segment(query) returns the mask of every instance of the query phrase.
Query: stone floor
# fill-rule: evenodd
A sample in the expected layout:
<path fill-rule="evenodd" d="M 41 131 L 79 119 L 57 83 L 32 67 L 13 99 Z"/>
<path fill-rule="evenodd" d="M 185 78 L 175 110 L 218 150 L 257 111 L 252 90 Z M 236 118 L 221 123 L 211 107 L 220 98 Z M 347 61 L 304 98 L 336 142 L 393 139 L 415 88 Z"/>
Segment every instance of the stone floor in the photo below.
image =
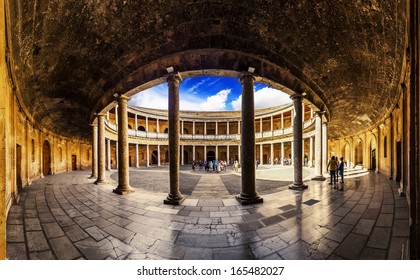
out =
<path fill-rule="evenodd" d="M 331 188 L 328 181 L 307 181 L 309 188 L 303 192 L 290 190 L 286 186 L 287 181 L 275 180 L 276 174 L 290 173 L 291 169 L 273 167 L 270 172 L 271 180 L 257 180 L 266 182 L 262 204 L 242 206 L 235 200 L 232 189 L 226 186 L 226 176 L 235 176 L 230 179 L 241 176 L 232 172 L 212 174 L 184 169 L 181 173 L 181 180 L 187 180 L 191 186 L 186 200 L 179 207 L 162 204 L 166 196 L 159 184 L 164 184 L 168 174 L 165 168 L 150 169 L 146 172 L 131 170 L 130 174 L 132 185 L 136 185 L 136 192 L 126 196 L 117 195 L 111 192 L 116 185 L 112 171 L 107 173 L 109 184 L 101 186 L 93 185 L 94 179 L 89 178 L 90 172 L 80 171 L 49 176 L 35 181 L 20 191 L 20 203 L 11 207 L 7 222 L 7 255 L 9 259 L 224 259 L 354 259 L 397 259 L 401 257 L 402 246 L 406 245 L 409 234 L 407 200 L 398 196 L 397 184 L 382 175 L 369 172 L 356 172 L 352 175 L 346 173 L 345 184 L 338 184 L 338 189 Z"/>

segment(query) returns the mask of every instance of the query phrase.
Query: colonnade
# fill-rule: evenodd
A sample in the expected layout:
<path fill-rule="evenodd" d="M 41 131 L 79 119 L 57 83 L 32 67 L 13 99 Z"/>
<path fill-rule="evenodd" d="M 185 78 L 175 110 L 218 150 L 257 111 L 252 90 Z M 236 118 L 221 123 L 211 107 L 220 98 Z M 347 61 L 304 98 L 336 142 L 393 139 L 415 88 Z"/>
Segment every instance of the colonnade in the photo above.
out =
<path fill-rule="evenodd" d="M 241 192 L 236 198 L 242 205 L 258 203 L 263 201 L 256 191 L 256 174 L 255 165 L 256 159 L 255 150 L 256 144 L 254 98 L 254 76 L 250 73 L 243 73 L 239 79 L 242 85 L 242 99 L 241 122 L 238 122 L 241 143 L 238 147 L 242 171 L 241 176 Z M 179 151 L 185 147 L 180 144 L 180 130 L 184 125 L 179 116 L 179 85 L 182 80 L 180 74 L 171 74 L 167 76 L 168 90 L 168 132 L 169 174 L 170 187 L 168 195 L 163 203 L 176 205 L 181 203 L 186 198 L 179 192 L 179 169 L 184 160 L 184 154 Z M 129 98 L 122 94 L 115 94 L 118 104 L 115 117 L 118 124 L 117 162 L 119 178 L 117 188 L 112 191 L 118 194 L 126 194 L 134 191 L 129 184 L 129 159 L 127 102 Z M 301 190 L 307 187 L 302 181 L 303 141 L 303 105 L 302 100 L 305 94 L 297 93 L 291 96 L 295 114 L 292 110 L 293 128 L 292 154 L 294 169 L 294 181 L 290 188 L 296 190 Z M 93 133 L 98 135 L 93 137 L 93 148 L 96 155 L 92 157 L 92 177 L 97 176 L 96 184 L 101 184 L 105 182 L 105 171 L 106 167 L 110 168 L 110 140 L 105 141 L 105 117 L 110 118 L 105 114 L 97 114 L 97 126 L 93 125 Z M 326 124 L 322 124 L 322 112 L 316 112 L 315 139 L 315 179 L 325 179 L 322 175 L 323 166 L 326 161 L 327 150 L 326 129 Z M 312 160 L 313 138 L 310 137 L 309 158 Z M 271 142 L 270 151 L 271 165 L 274 158 L 274 146 Z M 149 145 L 147 145 L 146 161 L 149 166 L 150 160 Z M 138 144 L 136 144 L 136 161 L 135 166 L 139 167 L 138 156 Z M 281 141 L 281 158 L 284 159 L 284 143 Z M 260 147 L 260 158 L 262 158 L 263 148 L 264 142 Z M 273 120 L 271 115 L 271 130 L 273 130 Z M 260 123 L 260 133 L 262 130 L 262 117 Z M 193 159 L 195 156 L 195 148 L 193 144 Z M 227 154 L 229 158 L 229 145 L 227 145 Z M 148 123 L 146 118 L 146 130 L 148 130 Z M 137 115 L 134 123 L 137 127 Z M 204 146 L 204 155 L 206 155 L 206 146 Z M 160 165 L 160 156 L 158 156 L 158 165 Z M 226 129 L 229 133 L 229 122 Z M 204 131 L 206 131 L 206 123 L 204 123 Z M 159 155 L 160 145 L 157 145 Z M 282 126 L 284 126 L 282 114 Z M 216 144 L 216 156 L 218 146 Z M 104 155 L 107 149 L 108 155 Z M 105 158 L 109 158 L 107 164 Z M 218 134 L 216 125 L 216 135 Z M 193 129 L 195 124 L 193 121 Z"/>

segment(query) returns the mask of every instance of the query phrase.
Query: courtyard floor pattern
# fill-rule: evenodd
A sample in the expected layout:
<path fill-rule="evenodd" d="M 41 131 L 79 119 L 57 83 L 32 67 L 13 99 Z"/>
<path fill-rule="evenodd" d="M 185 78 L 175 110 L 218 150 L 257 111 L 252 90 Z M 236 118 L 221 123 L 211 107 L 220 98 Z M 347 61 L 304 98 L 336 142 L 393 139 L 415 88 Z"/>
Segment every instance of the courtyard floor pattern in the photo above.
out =
<path fill-rule="evenodd" d="M 200 189 L 209 188 L 216 182 L 199 180 L 207 175 L 198 176 L 190 195 L 186 194 L 186 200 L 179 206 L 164 205 L 163 201 L 168 193 L 138 188 L 135 193 L 125 196 L 115 195 L 111 190 L 117 186 L 107 171 L 108 184 L 99 186 L 90 177 L 90 172 L 78 171 L 50 176 L 34 181 L 31 185 L 20 190 L 20 201 L 10 209 L 7 222 L 7 258 L 12 259 L 98 259 L 222 259 L 226 260 L 241 259 L 354 259 L 400 259 L 402 246 L 407 244 L 409 235 L 408 210 L 406 199 L 398 195 L 398 185 L 381 174 L 370 172 L 363 176 L 346 178 L 344 184 L 339 184 L 339 189 L 331 188 L 327 181 L 308 181 L 309 188 L 304 191 L 295 191 L 284 188 L 263 195 L 264 203 L 244 206 L 238 203 L 233 195 L 229 195 L 225 187 L 210 195 L 200 193 Z M 222 185 L 223 175 L 211 174 L 218 185 Z M 146 181 L 152 182 L 154 174 L 150 172 Z"/>

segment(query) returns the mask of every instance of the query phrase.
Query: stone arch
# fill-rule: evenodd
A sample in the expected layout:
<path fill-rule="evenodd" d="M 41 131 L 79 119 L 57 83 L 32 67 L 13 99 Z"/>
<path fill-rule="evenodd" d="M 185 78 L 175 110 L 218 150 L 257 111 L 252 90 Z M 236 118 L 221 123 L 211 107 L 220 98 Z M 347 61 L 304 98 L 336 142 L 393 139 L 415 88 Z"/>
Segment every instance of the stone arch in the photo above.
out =
<path fill-rule="evenodd" d="M 140 131 L 146 131 L 145 127 L 143 126 L 139 126 L 138 129 Z"/>
<path fill-rule="evenodd" d="M 363 142 L 360 138 L 355 141 L 354 154 L 355 155 L 354 160 L 355 161 L 354 164 L 357 165 L 363 165 L 364 161 L 363 152 Z"/>
<path fill-rule="evenodd" d="M 45 140 L 43 145 L 42 154 L 43 154 L 42 161 L 43 167 L 42 172 L 43 170 L 43 175 L 48 175 L 52 174 L 51 169 L 51 157 L 52 159 L 51 150 L 50 144 L 48 140 Z"/>
<path fill-rule="evenodd" d="M 165 128 L 164 131 L 164 133 L 168 133 L 169 129 L 168 131 L 168 128 Z"/>
<path fill-rule="evenodd" d="M 342 155 L 338 157 L 340 158 L 342 156 L 344 158 L 344 162 L 349 166 L 351 160 L 350 145 L 347 141 L 345 141 L 343 146 L 341 150 L 341 154 Z"/>

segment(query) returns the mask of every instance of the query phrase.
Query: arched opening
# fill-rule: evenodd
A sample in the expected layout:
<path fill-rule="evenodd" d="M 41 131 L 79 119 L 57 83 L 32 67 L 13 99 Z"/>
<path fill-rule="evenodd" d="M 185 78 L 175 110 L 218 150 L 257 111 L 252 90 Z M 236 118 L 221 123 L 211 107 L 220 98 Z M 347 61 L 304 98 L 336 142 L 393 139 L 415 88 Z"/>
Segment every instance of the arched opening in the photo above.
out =
<path fill-rule="evenodd" d="M 207 161 L 212 161 L 216 159 L 215 156 L 215 152 L 213 151 L 208 151 L 207 154 Z"/>
<path fill-rule="evenodd" d="M 184 150 L 184 164 L 187 163 L 189 163 L 188 152 L 187 150 Z"/>
<path fill-rule="evenodd" d="M 375 170 L 377 170 L 376 169 L 377 147 L 376 139 L 374 138 L 373 137 L 370 143 L 370 169 Z"/>
<path fill-rule="evenodd" d="M 168 128 L 165 128 L 164 131 L 164 133 L 168 133 Z"/>
<path fill-rule="evenodd" d="M 43 146 L 43 175 L 50 175 L 51 173 L 51 151 L 49 142 L 46 140 L 45 139 Z"/>
<path fill-rule="evenodd" d="M 363 165 L 363 144 L 361 140 L 359 138 L 356 142 L 355 149 L 355 165 Z"/>
<path fill-rule="evenodd" d="M 129 123 L 128 125 L 128 129 L 132 129 L 132 127 Z"/>
<path fill-rule="evenodd" d="M 140 131 L 146 131 L 145 127 L 143 126 L 139 126 L 138 129 Z"/>
<path fill-rule="evenodd" d="M 345 157 L 343 158 L 345 159 L 343 159 L 346 164 L 346 166 L 349 166 L 350 162 L 350 147 L 348 143 L 345 143 L 345 144 L 342 149 L 341 153 L 341 156 Z"/>
<path fill-rule="evenodd" d="M 188 129 L 184 128 L 183 133 L 184 134 L 188 134 Z"/>

